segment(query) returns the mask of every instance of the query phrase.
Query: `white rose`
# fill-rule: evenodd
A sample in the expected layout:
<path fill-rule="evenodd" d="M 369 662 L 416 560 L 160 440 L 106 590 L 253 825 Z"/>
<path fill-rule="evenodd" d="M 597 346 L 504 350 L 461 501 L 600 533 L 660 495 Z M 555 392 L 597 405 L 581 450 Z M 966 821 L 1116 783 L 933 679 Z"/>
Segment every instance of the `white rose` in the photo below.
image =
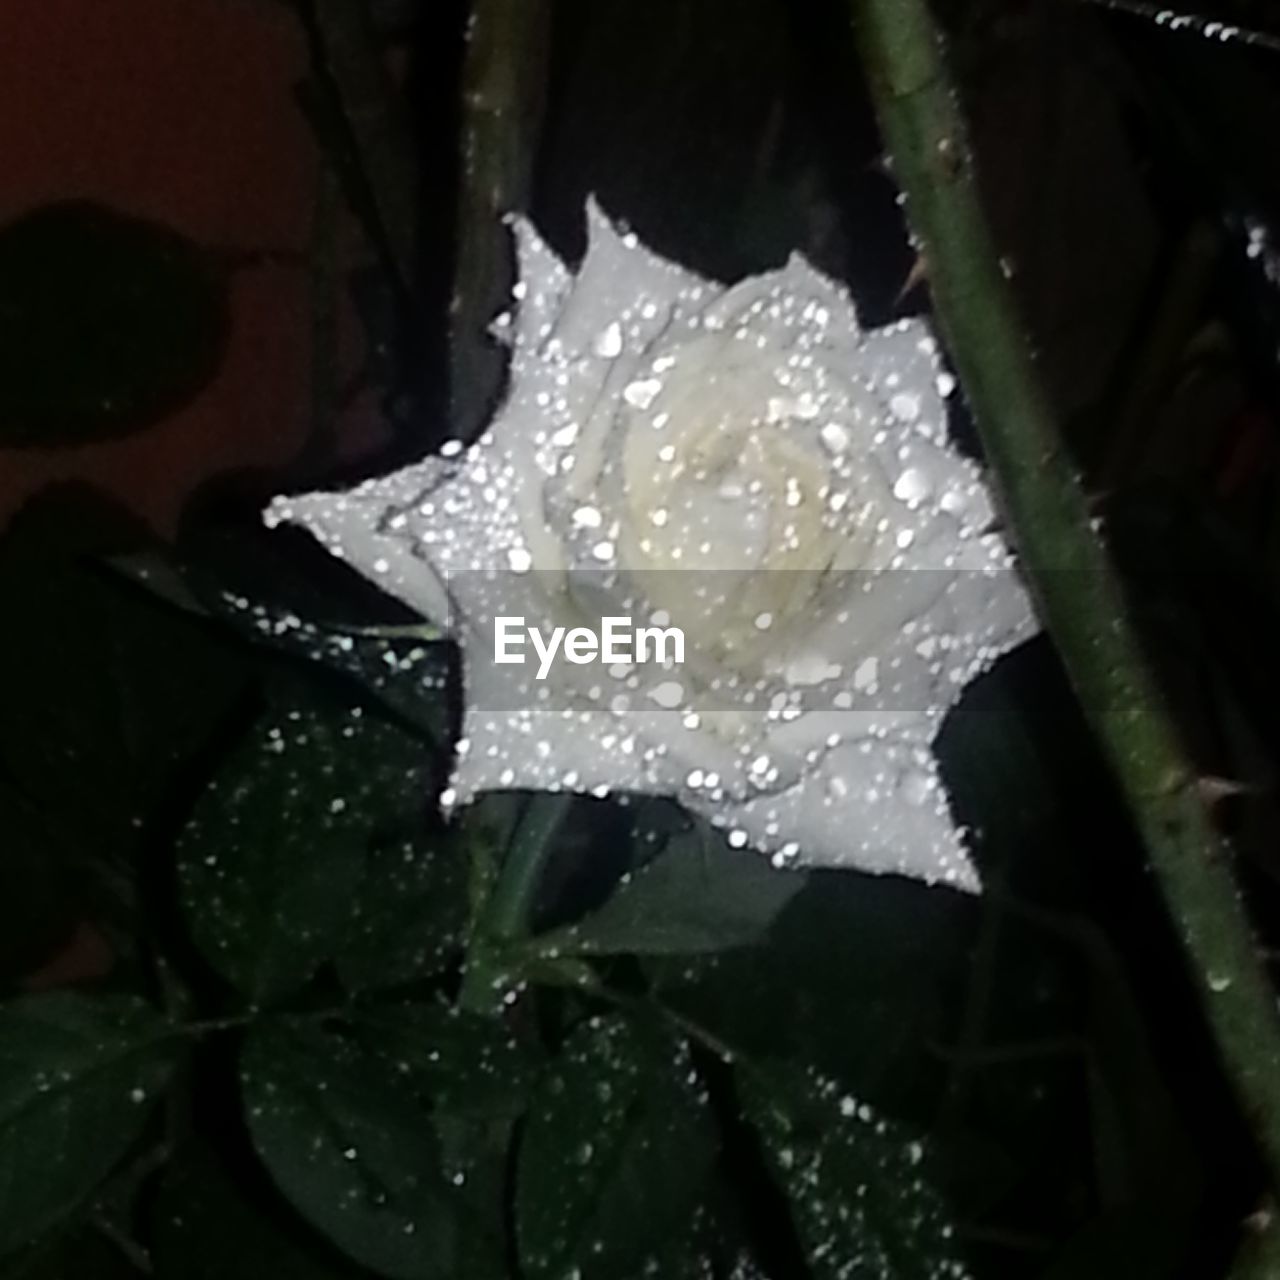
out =
<path fill-rule="evenodd" d="M 944 399 L 950 388 L 925 325 L 916 319 L 864 332 L 846 292 L 800 260 L 727 288 L 660 259 L 590 206 L 588 255 L 574 276 L 523 220 L 514 223 L 520 262 L 508 400 L 481 439 L 347 492 L 276 499 L 267 518 L 304 524 L 334 553 L 448 631 L 464 650 L 465 725 L 446 805 L 501 787 L 673 795 L 775 860 L 896 872 L 973 889 L 978 882 L 940 786 L 930 743 L 967 681 L 1035 628 L 978 470 L 946 442 Z M 689 649 L 684 667 L 656 671 L 557 664 L 545 679 L 493 664 L 495 614 L 568 625 L 612 613 L 681 626 Z"/>

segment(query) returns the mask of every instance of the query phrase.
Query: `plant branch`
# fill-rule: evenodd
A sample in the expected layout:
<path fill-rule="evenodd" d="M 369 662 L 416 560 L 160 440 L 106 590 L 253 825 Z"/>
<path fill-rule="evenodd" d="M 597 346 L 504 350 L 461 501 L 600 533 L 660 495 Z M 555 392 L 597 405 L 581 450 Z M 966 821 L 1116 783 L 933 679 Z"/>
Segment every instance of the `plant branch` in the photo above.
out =
<path fill-rule="evenodd" d="M 550 30 L 550 6 L 547 0 L 473 0 L 463 72 L 463 115 L 456 234 L 456 262 L 451 311 L 451 423 L 454 434 L 468 440 L 477 433 L 492 410 L 502 380 L 503 352 L 489 336 L 489 324 L 507 304 L 514 279 L 510 237 L 502 219 L 529 208 L 537 143 L 543 111 Z"/>
<path fill-rule="evenodd" d="M 1230 867 L 1230 854 L 1209 817 L 1194 769 L 1144 660 L 1115 571 L 1096 532 L 1029 348 L 983 212 L 957 93 L 945 63 L 941 35 L 923 0 L 850 0 L 861 51 L 896 177 L 907 195 L 910 222 L 922 245 L 938 318 L 975 415 L 1013 535 L 1047 629 L 1058 647 L 1087 716 L 1109 758 L 1148 851 L 1150 863 L 1198 980 L 1203 1006 L 1231 1081 L 1251 1123 L 1274 1185 L 1280 1188 L 1280 1019 Z"/>
<path fill-rule="evenodd" d="M 399 287 L 407 295 L 413 289 L 413 247 L 416 237 L 416 197 L 412 135 L 390 75 L 364 0 L 310 0 L 310 22 L 308 26 L 316 72 L 326 79 L 356 155 L 365 196 L 375 220 L 374 237 Z"/>

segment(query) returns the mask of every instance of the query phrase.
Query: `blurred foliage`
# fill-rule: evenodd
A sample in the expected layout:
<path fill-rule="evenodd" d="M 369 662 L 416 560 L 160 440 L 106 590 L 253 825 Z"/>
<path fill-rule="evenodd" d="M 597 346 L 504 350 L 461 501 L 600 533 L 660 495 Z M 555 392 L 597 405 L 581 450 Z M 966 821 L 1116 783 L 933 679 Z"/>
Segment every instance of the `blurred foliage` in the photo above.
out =
<path fill-rule="evenodd" d="M 130 217 L 86 201 L 68 201 L 35 209 L 0 228 L 0 445 L 68 446 L 148 426 L 190 400 L 210 381 L 222 360 L 229 324 L 225 271 L 213 256 L 162 225 Z"/>

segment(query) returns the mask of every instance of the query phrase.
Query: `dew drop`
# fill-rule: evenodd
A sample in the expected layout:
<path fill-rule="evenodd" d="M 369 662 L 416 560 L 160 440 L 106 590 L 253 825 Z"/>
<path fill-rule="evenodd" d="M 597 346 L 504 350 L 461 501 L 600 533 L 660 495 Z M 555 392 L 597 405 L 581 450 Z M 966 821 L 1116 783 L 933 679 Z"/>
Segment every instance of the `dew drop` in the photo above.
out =
<path fill-rule="evenodd" d="M 823 444 L 831 453 L 836 454 L 842 453 L 849 446 L 849 434 L 844 427 L 837 423 L 832 422 L 824 425 L 820 431 L 820 438 Z"/>
<path fill-rule="evenodd" d="M 622 394 L 625 401 L 634 408 L 645 410 L 651 406 L 662 388 L 662 382 L 657 379 L 642 379 L 630 383 L 624 388 Z"/>
<path fill-rule="evenodd" d="M 890 410 L 899 419 L 906 422 L 913 422 L 918 418 L 921 406 L 919 395 L 904 392 L 896 394 L 890 399 Z"/>
<path fill-rule="evenodd" d="M 912 467 L 903 471 L 894 484 L 893 491 L 895 498 L 913 506 L 919 503 L 929 496 L 930 486 L 928 478 L 922 470 Z"/>
<path fill-rule="evenodd" d="M 621 353 L 623 344 L 621 328 L 617 321 L 610 324 L 598 335 L 594 345 L 595 353 L 601 357 L 614 358 Z"/>
<path fill-rule="evenodd" d="M 667 709 L 674 709 L 680 705 L 684 697 L 684 688 L 678 681 L 665 681 L 654 687 L 648 694 L 649 698 L 658 705 Z"/>

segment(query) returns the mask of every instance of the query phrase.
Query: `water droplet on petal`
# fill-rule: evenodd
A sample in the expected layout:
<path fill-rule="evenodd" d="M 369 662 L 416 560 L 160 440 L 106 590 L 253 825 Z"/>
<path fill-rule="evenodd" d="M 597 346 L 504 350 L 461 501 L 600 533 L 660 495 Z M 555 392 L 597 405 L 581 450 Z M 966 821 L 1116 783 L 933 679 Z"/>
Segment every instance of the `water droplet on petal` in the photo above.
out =
<path fill-rule="evenodd" d="M 849 435 L 846 429 L 838 423 L 831 422 L 824 425 L 820 431 L 820 438 L 825 447 L 833 454 L 840 454 L 849 446 Z"/>
<path fill-rule="evenodd" d="M 666 681 L 653 688 L 649 693 L 649 698 L 660 706 L 667 709 L 673 709 L 679 706 L 684 697 L 684 688 L 678 681 Z"/>
<path fill-rule="evenodd" d="M 621 353 L 623 344 L 620 324 L 615 321 L 607 326 L 597 337 L 594 347 L 596 355 L 607 358 L 614 358 Z"/>
<path fill-rule="evenodd" d="M 901 420 L 907 422 L 913 422 L 918 418 L 921 406 L 919 396 L 911 393 L 897 393 L 890 400 L 890 408 L 892 413 Z"/>
<path fill-rule="evenodd" d="M 919 503 L 929 496 L 930 486 L 927 475 L 921 469 L 912 467 L 903 471 L 894 484 L 893 491 L 895 498 L 913 506 Z"/>
<path fill-rule="evenodd" d="M 662 388 L 662 382 L 657 379 L 641 379 L 628 384 L 622 391 L 624 400 L 631 406 L 644 411 L 650 407 Z"/>

